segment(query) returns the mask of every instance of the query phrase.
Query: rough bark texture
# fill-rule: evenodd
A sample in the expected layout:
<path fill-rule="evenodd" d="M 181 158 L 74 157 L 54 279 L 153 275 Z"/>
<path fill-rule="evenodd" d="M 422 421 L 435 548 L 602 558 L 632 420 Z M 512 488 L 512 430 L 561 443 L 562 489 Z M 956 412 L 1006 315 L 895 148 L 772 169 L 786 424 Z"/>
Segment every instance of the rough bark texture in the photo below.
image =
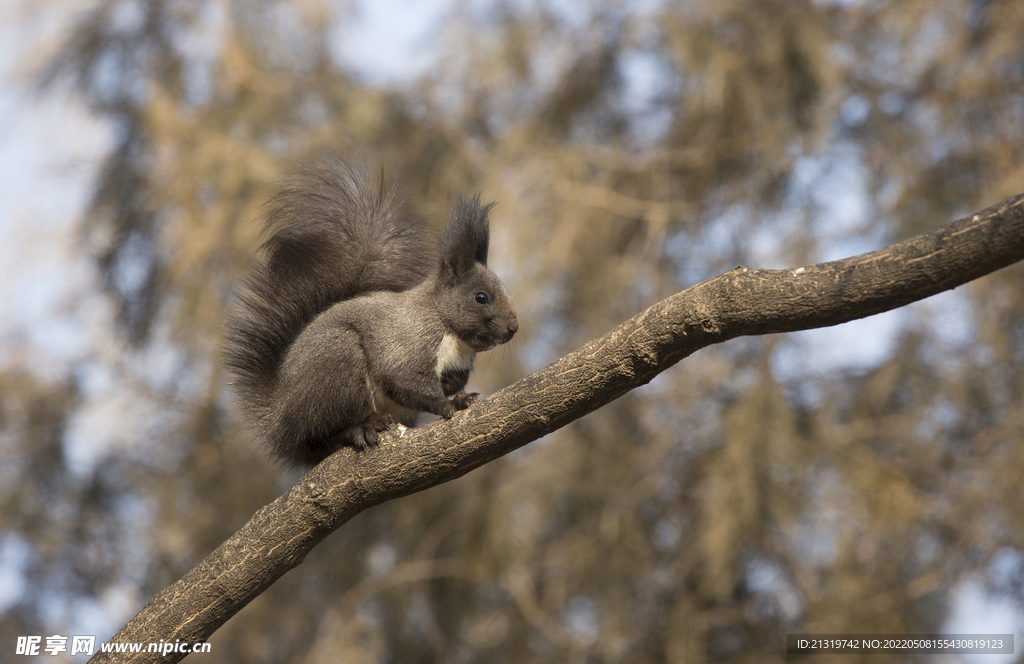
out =
<path fill-rule="evenodd" d="M 200 642 L 305 557 L 325 537 L 361 511 L 379 503 L 452 480 L 577 419 L 649 380 L 697 350 L 738 336 L 767 334 L 829 326 L 890 310 L 961 285 L 1024 258 L 1024 194 L 945 227 L 879 250 L 838 261 L 785 270 L 763 270 L 741 267 L 672 296 L 542 370 L 506 388 L 448 420 L 407 432 L 403 439 L 393 432 L 385 436 L 379 449 L 365 454 L 343 449 L 312 470 L 280 498 L 263 508 L 239 531 L 179 581 L 156 595 L 112 640 L 120 642 Z M 185 654 L 97 654 L 91 661 L 179 661 Z"/>

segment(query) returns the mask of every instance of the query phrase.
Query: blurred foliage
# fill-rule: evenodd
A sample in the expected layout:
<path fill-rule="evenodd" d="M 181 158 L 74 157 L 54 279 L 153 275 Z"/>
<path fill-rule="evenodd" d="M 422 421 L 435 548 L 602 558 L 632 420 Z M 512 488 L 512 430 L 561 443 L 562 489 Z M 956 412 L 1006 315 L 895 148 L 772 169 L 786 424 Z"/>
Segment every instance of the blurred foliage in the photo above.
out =
<path fill-rule="evenodd" d="M 481 357 L 472 384 L 486 393 L 528 374 L 667 295 L 740 264 L 794 266 L 886 244 L 1024 190 L 1024 4 L 1015 0 L 861 1 L 751 0 L 563 3 L 539 1 L 459 4 L 436 29 L 437 65 L 413 83 L 388 88 L 367 84 L 338 61 L 336 40 L 351 14 L 324 0 L 106 0 L 79 14 L 38 76 L 45 86 L 67 85 L 116 130 L 116 143 L 102 165 L 80 238 L 117 313 L 88 366 L 2 368 L 0 553 L 22 570 L 28 589 L 4 614 L 0 637 L 73 632 L 91 610 L 128 618 L 155 592 L 178 578 L 294 480 L 271 466 L 236 419 L 217 358 L 223 314 L 258 243 L 257 214 L 274 182 L 323 151 L 369 156 L 400 174 L 410 206 L 438 225 L 457 191 L 479 191 L 494 201 L 492 261 L 516 298 L 523 327 L 514 347 Z M 459 481 L 380 506 L 354 519 L 214 636 L 214 654 L 222 662 L 601 662 L 782 661 L 785 632 L 850 633 L 938 632 L 949 614 L 953 590 L 965 579 L 986 578 L 1021 601 L 1024 489 L 1024 290 L 1018 265 L 943 297 L 954 313 L 920 305 L 905 315 L 894 346 L 876 363 L 817 367 L 802 336 L 736 340 L 693 356 L 647 387 Z M 91 441 L 92 464 L 72 461 L 99 400 L 124 429 L 116 439 Z M 91 384 L 96 364 L 116 378 L 102 391 Z"/>

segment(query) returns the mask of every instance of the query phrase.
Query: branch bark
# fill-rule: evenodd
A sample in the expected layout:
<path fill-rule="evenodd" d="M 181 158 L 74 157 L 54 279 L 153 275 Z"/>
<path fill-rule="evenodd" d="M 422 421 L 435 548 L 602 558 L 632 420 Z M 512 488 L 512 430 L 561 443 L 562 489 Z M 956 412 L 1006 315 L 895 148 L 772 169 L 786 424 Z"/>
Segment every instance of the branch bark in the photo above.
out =
<path fill-rule="evenodd" d="M 1024 198 L 1022 194 L 952 224 L 879 250 L 838 261 L 785 270 L 764 270 L 741 267 L 692 287 L 657 304 L 549 366 L 496 393 L 451 419 L 407 432 L 403 439 L 393 432 L 383 437 L 380 448 L 368 453 L 340 450 L 308 473 L 285 494 L 258 511 L 245 526 L 175 584 L 158 593 L 112 640 L 118 642 L 201 642 L 290 569 L 296 567 L 319 542 L 358 513 L 377 504 L 452 480 L 575 420 L 648 381 L 697 350 L 738 336 L 768 334 L 830 326 L 890 310 L 950 289 L 1024 259 Z M 91 661 L 180 661 L 184 652 L 164 657 L 154 653 L 98 654 Z"/>

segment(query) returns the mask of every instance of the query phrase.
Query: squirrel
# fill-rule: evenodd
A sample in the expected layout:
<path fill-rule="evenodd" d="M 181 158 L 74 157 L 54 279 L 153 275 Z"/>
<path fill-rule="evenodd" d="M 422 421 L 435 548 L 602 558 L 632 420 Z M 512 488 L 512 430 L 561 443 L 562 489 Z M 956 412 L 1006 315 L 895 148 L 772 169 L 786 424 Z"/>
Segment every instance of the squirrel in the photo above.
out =
<path fill-rule="evenodd" d="M 382 170 L 371 176 L 367 169 L 333 159 L 305 168 L 269 201 L 263 214 L 267 239 L 260 249 L 261 256 L 243 283 L 227 325 L 225 363 L 234 376 L 233 386 L 243 409 L 272 456 L 289 466 L 311 467 L 346 445 L 362 451 L 379 444 L 379 434 L 396 421 L 411 426 L 420 411 L 451 419 L 455 411 L 468 408 L 480 395 L 464 391 L 476 354 L 512 340 L 519 327 L 511 298 L 498 277 L 487 267 L 490 204 L 481 204 L 479 195 L 457 199 L 435 255 L 418 220 L 403 210 L 394 184 L 388 184 Z"/>

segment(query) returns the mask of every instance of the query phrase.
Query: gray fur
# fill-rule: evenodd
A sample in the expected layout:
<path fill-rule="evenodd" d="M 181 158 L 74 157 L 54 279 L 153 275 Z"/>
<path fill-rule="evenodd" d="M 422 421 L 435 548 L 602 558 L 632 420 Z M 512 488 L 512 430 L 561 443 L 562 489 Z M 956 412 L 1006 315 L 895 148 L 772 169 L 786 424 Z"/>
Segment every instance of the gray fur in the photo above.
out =
<path fill-rule="evenodd" d="M 245 282 L 228 325 L 226 363 L 235 378 L 233 385 L 259 436 L 276 458 L 295 466 L 313 466 L 341 446 L 372 447 L 391 419 L 410 424 L 418 411 L 447 417 L 471 404 L 477 395 L 463 392 L 475 354 L 510 340 L 519 327 L 510 297 L 497 277 L 486 267 L 489 205 L 480 205 L 479 196 L 457 201 L 435 258 L 416 221 L 402 211 L 393 186 L 340 162 L 324 162 L 285 185 L 269 204 L 264 217 L 269 238 L 261 249 L 262 256 Z"/>

